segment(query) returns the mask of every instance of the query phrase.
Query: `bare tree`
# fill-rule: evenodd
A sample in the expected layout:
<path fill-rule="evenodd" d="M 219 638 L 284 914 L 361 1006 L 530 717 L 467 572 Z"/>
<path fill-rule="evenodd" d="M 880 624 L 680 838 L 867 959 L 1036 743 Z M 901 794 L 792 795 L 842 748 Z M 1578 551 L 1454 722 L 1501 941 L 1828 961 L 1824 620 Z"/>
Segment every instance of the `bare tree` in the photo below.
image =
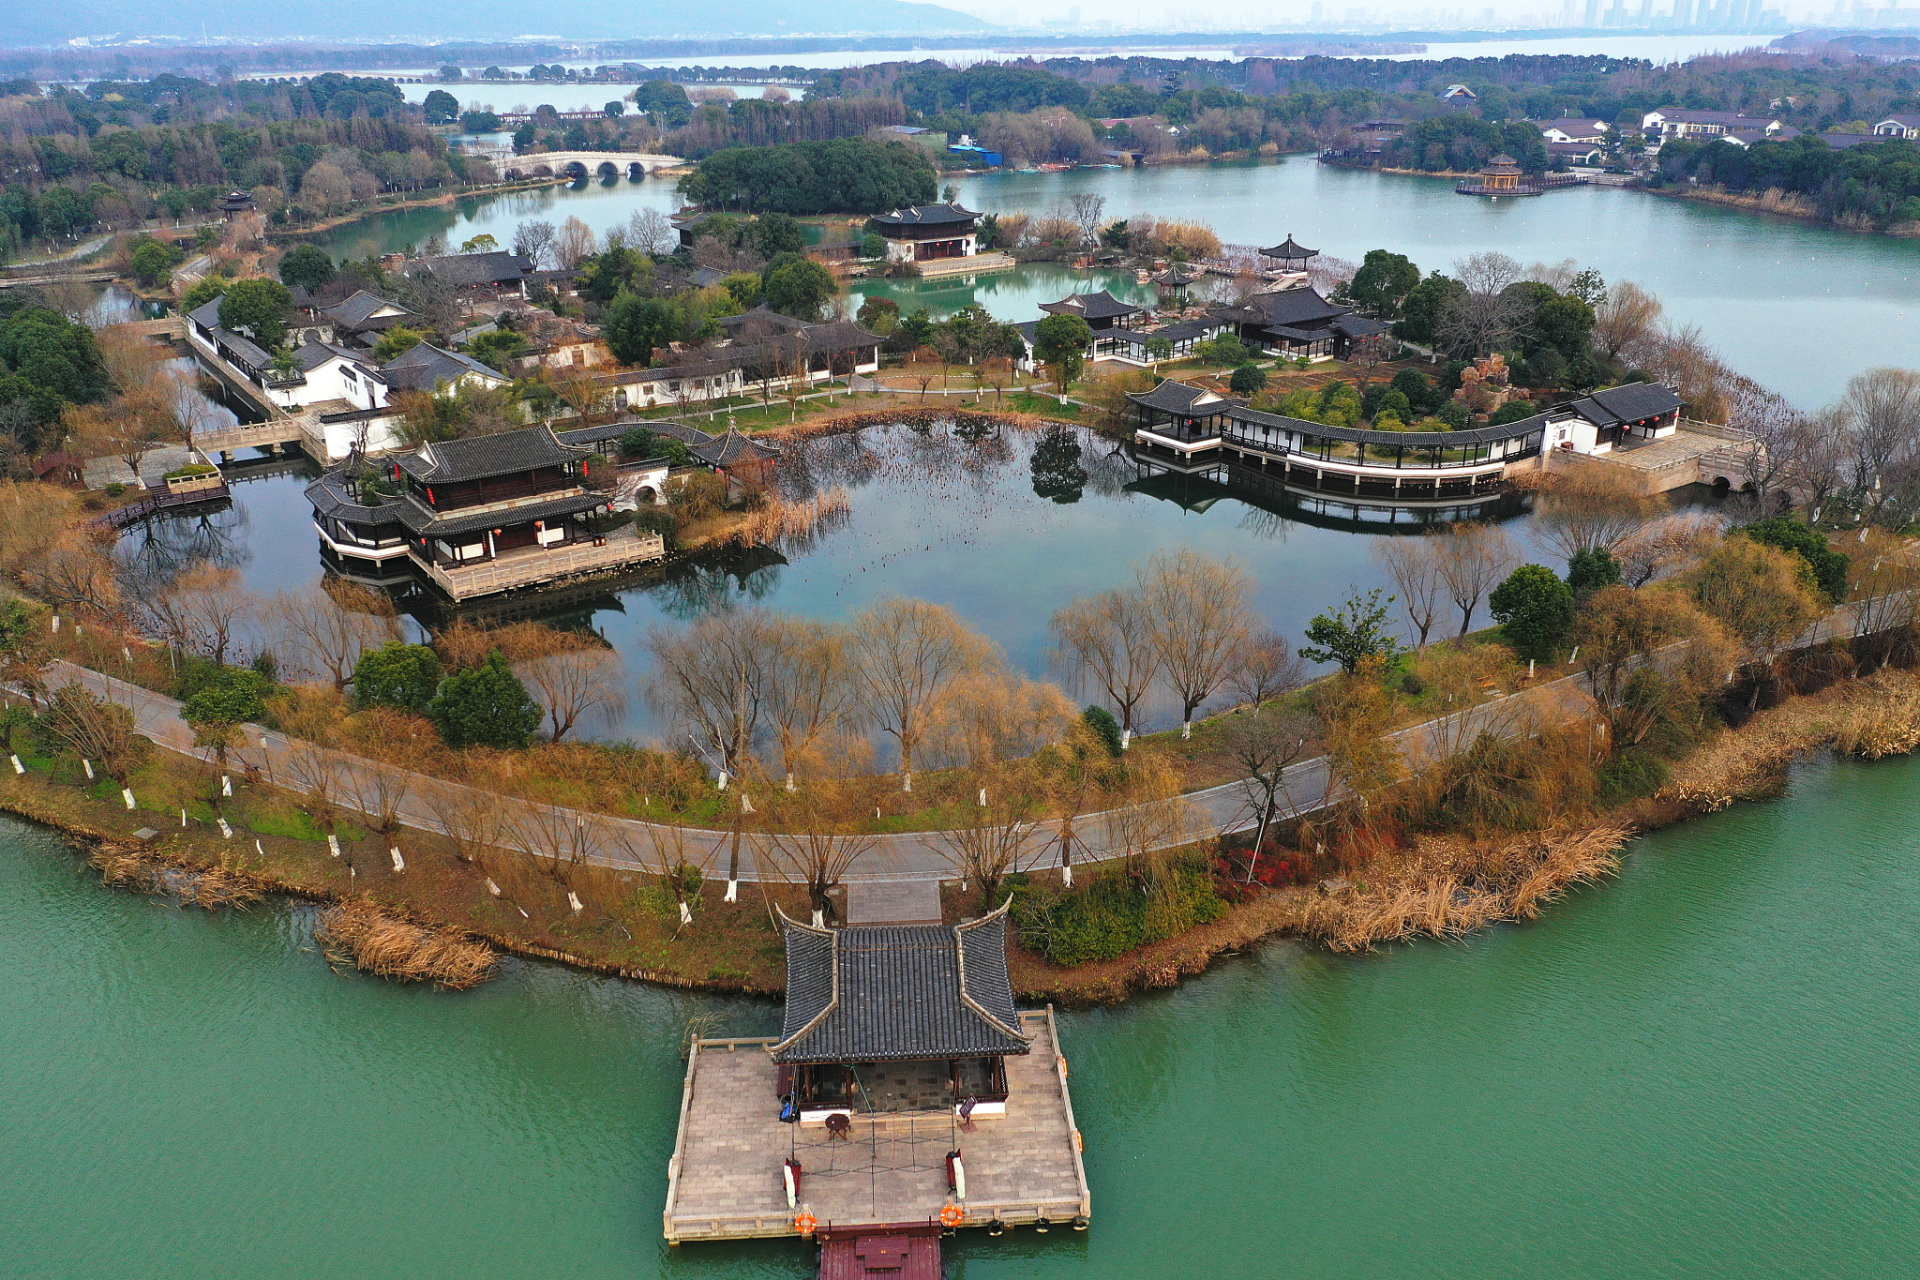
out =
<path fill-rule="evenodd" d="M 576 269 L 586 258 L 594 255 L 598 248 L 594 233 L 586 223 L 576 216 L 570 216 L 559 230 L 552 243 L 552 252 L 558 268 L 570 271 Z"/>
<path fill-rule="evenodd" d="M 471 786 L 435 779 L 420 787 L 419 798 L 431 814 L 435 825 L 452 847 L 457 858 L 485 870 L 489 856 L 507 846 L 505 800 L 496 792 L 484 784 Z"/>
<path fill-rule="evenodd" d="M 990 912 L 997 907 L 999 890 L 1007 875 L 1019 870 L 1022 859 L 1037 851 L 1036 826 L 1030 819 L 1031 803 L 1027 781 L 1016 767 L 996 767 L 977 772 L 969 780 L 978 787 L 978 804 L 962 802 L 958 823 L 939 832 L 942 851 L 963 881 L 977 881 L 981 894 L 981 912 Z"/>
<path fill-rule="evenodd" d="M 1161 664 L 1142 594 L 1137 587 L 1111 589 L 1092 596 L 1078 598 L 1054 613 L 1050 625 L 1054 641 L 1054 661 L 1075 686 L 1089 679 L 1101 690 L 1120 717 L 1124 746 L 1133 735 L 1138 707 L 1151 688 Z"/>
<path fill-rule="evenodd" d="M 142 601 L 145 612 L 167 643 L 180 650 L 195 653 L 223 666 L 244 624 L 257 608 L 257 599 L 245 589 L 238 571 L 201 561 L 180 574 L 172 584 Z"/>
<path fill-rule="evenodd" d="M 1522 269 L 1514 259 L 1498 252 L 1483 252 L 1454 262 L 1454 276 L 1465 288 L 1451 297 L 1439 318 L 1440 337 L 1448 348 L 1478 357 L 1499 348 L 1519 316 L 1520 306 L 1508 288 L 1522 279 Z"/>
<path fill-rule="evenodd" d="M 1072 219 L 1079 229 L 1082 245 L 1094 245 L 1098 243 L 1105 197 L 1085 191 L 1071 196 L 1070 201 Z"/>
<path fill-rule="evenodd" d="M 950 682 L 961 676 L 998 667 L 998 658 L 987 641 L 969 628 L 950 609 L 923 601 L 896 597 L 879 600 L 855 613 L 850 629 L 853 669 L 875 726 L 894 740 L 900 750 L 903 790 L 911 791 L 915 752 L 932 727 L 932 720 Z"/>
<path fill-rule="evenodd" d="M 806 889 L 814 926 L 822 928 L 835 911 L 829 893 L 874 845 L 874 836 L 859 831 L 847 818 L 853 799 L 835 784 L 821 782 L 779 802 L 769 816 L 769 831 L 761 835 L 756 846 L 766 857 L 766 864 L 785 880 Z"/>
<path fill-rule="evenodd" d="M 1594 337 L 1596 345 L 1612 360 L 1621 359 L 1623 354 L 1641 347 L 1655 330 L 1664 309 L 1657 296 L 1630 281 L 1622 281 L 1610 286 L 1603 301 L 1596 307 Z"/>
<path fill-rule="evenodd" d="M 1897 465 L 1920 450 L 1920 371 L 1881 367 L 1852 377 L 1839 404 L 1839 421 L 1845 426 L 1853 455 L 1852 484 L 1863 495 L 1869 512 L 1877 516 L 1892 489 L 1886 482 Z"/>
<path fill-rule="evenodd" d="M 1182 705 L 1182 739 L 1190 737 L 1193 712 L 1224 684 L 1239 662 L 1256 621 L 1249 602 L 1251 583 L 1237 562 L 1210 558 L 1189 549 L 1173 554 L 1161 553 L 1135 571 L 1149 632 L 1164 677 Z"/>
<path fill-rule="evenodd" d="M 1270 824 L 1282 809 L 1294 807 L 1285 770 L 1304 756 L 1317 731 L 1311 715 L 1282 708 L 1259 710 L 1233 717 L 1226 726 L 1225 749 L 1241 780 L 1238 784 L 1250 808 L 1259 816 L 1247 877 L 1251 883 Z"/>
<path fill-rule="evenodd" d="M 278 640 L 276 651 L 288 673 L 305 672 L 329 680 L 335 690 L 345 690 L 362 653 L 401 637 L 401 630 L 391 598 L 381 592 L 328 575 L 322 582 L 320 591 L 280 591 L 272 598 L 267 613 L 276 625 Z"/>
<path fill-rule="evenodd" d="M 1379 368 L 1389 361 L 1398 344 L 1385 334 L 1376 333 L 1361 337 L 1352 343 L 1349 355 L 1349 365 L 1360 369 L 1359 387 L 1364 391 Z"/>
<path fill-rule="evenodd" d="M 1239 661 L 1228 674 L 1226 683 L 1230 692 L 1257 712 L 1266 702 L 1299 685 L 1303 671 L 1302 661 L 1293 651 L 1286 639 L 1270 627 L 1259 627 L 1249 634 Z"/>
<path fill-rule="evenodd" d="M 1613 547 L 1612 552 L 1621 570 L 1623 581 L 1636 588 L 1656 579 L 1671 576 L 1696 563 L 1720 537 L 1720 521 L 1713 516 L 1698 512 L 1676 513 L 1642 526 Z"/>
<path fill-rule="evenodd" d="M 561 651 L 537 656 L 515 665 L 516 673 L 547 713 L 551 741 L 559 742 L 584 719 L 594 718 L 611 725 L 626 710 L 627 700 L 624 691 L 625 667 L 616 651 L 585 641 Z"/>
<path fill-rule="evenodd" d="M 102 618 L 119 615 L 123 596 L 114 564 L 100 544 L 88 533 L 78 530 L 52 534 L 43 542 L 21 550 L 17 571 L 23 585 L 42 601 L 56 608 L 83 611 Z"/>
<path fill-rule="evenodd" d="M 299 736 L 291 736 L 289 742 L 284 775 L 292 788 L 304 797 L 302 807 L 316 826 L 324 833 L 330 835 L 336 830 L 344 783 L 345 763 L 338 753 L 321 744 Z"/>
<path fill-rule="evenodd" d="M 573 810 L 530 801 L 509 805 L 503 831 L 510 849 L 523 857 L 529 867 L 544 872 L 565 892 L 568 907 L 577 914 L 584 906 L 575 890 L 576 873 L 590 861 L 600 833 L 586 815 Z"/>
<path fill-rule="evenodd" d="M 650 255 L 671 253 L 677 244 L 677 233 L 666 215 L 661 210 L 649 208 L 634 213 L 630 218 L 627 229 L 627 242 L 629 247 Z"/>
<path fill-rule="evenodd" d="M 545 269 L 552 260 L 557 231 L 552 223 L 544 220 L 527 220 L 519 223 L 515 229 L 512 242 L 512 250 L 516 255 L 526 259 L 536 270 Z"/>
<path fill-rule="evenodd" d="M 841 737 L 857 718 L 854 677 L 848 639 L 842 630 L 813 620 L 778 617 L 771 640 L 766 688 L 766 713 L 779 739 L 782 766 L 790 789 L 798 766 L 813 760 L 818 748 Z"/>
<path fill-rule="evenodd" d="M 1464 636 L 1469 630 L 1473 614 L 1481 600 L 1511 572 L 1515 558 L 1510 541 L 1504 531 L 1489 525 L 1467 522 L 1452 526 L 1440 541 L 1440 571 L 1448 596 L 1461 611 L 1461 625 L 1458 634 Z"/>
<path fill-rule="evenodd" d="M 1374 556 L 1386 570 L 1395 588 L 1395 594 L 1407 618 L 1410 637 L 1416 639 L 1416 647 L 1425 647 L 1442 603 L 1448 598 L 1446 578 L 1442 567 L 1445 533 L 1435 531 L 1416 538 L 1386 538 L 1375 541 Z"/>
<path fill-rule="evenodd" d="M 769 665 L 777 645 L 778 623 L 765 609 L 751 609 L 709 615 L 684 628 L 653 627 L 645 644 L 653 666 L 643 686 L 650 704 L 673 715 L 701 748 L 718 754 L 720 768 L 729 775 L 741 774 L 756 745 L 767 700 Z"/>
<path fill-rule="evenodd" d="M 1664 505 L 1614 468 L 1589 464 L 1569 472 L 1552 474 L 1539 504 L 1536 519 L 1542 539 L 1568 562 L 1583 552 L 1599 549 L 1612 550 L 1661 512 Z"/>
<path fill-rule="evenodd" d="M 54 689 L 47 701 L 47 710 L 41 719 L 42 731 L 54 743 L 73 757 L 96 764 L 125 792 L 132 773 L 145 761 L 150 743 L 137 732 L 134 714 L 128 707 L 102 697 L 74 681 Z"/>
<path fill-rule="evenodd" d="M 675 825 L 645 825 L 604 818 L 597 820 L 601 840 L 626 855 L 628 859 L 657 877 L 660 883 L 673 897 L 677 907 L 680 928 L 693 923 L 692 903 L 688 891 L 688 880 L 699 870 L 691 854 L 691 834 L 686 827 Z"/>

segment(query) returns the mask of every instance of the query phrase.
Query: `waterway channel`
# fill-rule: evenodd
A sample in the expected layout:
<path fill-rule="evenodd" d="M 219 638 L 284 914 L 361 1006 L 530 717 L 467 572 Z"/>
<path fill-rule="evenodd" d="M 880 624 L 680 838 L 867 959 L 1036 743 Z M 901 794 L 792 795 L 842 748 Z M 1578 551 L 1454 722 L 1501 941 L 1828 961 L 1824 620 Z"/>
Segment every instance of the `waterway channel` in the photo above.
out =
<path fill-rule="evenodd" d="M 1871 366 L 1912 364 L 1914 334 L 1920 331 L 1920 242 L 1856 233 L 1617 188 L 1581 187 L 1535 199 L 1485 200 L 1457 196 L 1448 180 L 1338 169 L 1301 155 L 1274 161 L 953 177 L 961 202 L 986 212 L 1040 212 L 1082 191 L 1102 195 L 1108 218 L 1141 213 L 1206 221 L 1228 243 L 1269 245 L 1291 234 L 1314 249 L 1356 262 L 1371 248 L 1407 253 L 1426 272 L 1473 253 L 1497 249 L 1525 263 L 1575 260 L 1613 280 L 1632 279 L 1660 295 L 1673 322 L 1693 325 L 1738 368 L 1810 409 L 1835 398 L 1851 375 Z M 334 255 L 358 257 L 423 244 L 435 233 L 452 246 L 484 231 L 507 244 L 517 221 L 578 216 L 598 233 L 623 225 L 641 208 L 671 211 L 680 203 L 671 178 L 622 179 L 463 199 L 456 205 L 385 213 L 317 238 Z M 976 299 L 1005 321 L 1034 320 L 1038 305 L 1068 292 L 1069 282 L 1048 277 L 1027 288 L 1002 277 L 980 276 L 972 287 L 947 281 L 885 286 L 904 300 L 919 294 L 938 314 Z"/>
<path fill-rule="evenodd" d="M 954 1275 L 1002 1280 L 1420 1276 L 1425 1280 L 1867 1277 L 1910 1273 L 1920 1184 L 1920 952 L 1920 760 L 1865 764 L 1821 760 L 1799 768 L 1783 800 L 1744 806 L 1634 842 L 1618 881 L 1576 894 L 1541 920 L 1448 946 L 1423 944 L 1352 959 L 1270 944 L 1175 990 L 1061 1018 L 1096 1210 L 1091 1232 L 962 1237 Z M 8 1081 L 8 1122 L 0 1127 L 0 1254 L 13 1277 L 293 1280 L 441 1275 L 804 1280 L 812 1261 L 796 1242 L 666 1248 L 659 1220 L 682 1071 L 676 1045 L 690 1014 L 716 1012 L 726 1033 L 764 1034 L 778 1023 L 775 1005 L 703 997 L 514 961 L 487 987 L 453 996 L 329 972 L 310 942 L 310 908 L 270 902 L 245 915 L 213 916 L 103 889 L 53 835 L 0 819 L 0 1077 Z"/>

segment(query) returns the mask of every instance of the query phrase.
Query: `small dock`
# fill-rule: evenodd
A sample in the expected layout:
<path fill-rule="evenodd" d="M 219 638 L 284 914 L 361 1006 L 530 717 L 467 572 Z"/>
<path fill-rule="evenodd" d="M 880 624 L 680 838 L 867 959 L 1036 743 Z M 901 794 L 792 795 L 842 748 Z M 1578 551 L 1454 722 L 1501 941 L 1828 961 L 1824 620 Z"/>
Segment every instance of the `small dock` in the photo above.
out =
<path fill-rule="evenodd" d="M 1004 1114 L 982 1114 L 963 1122 L 952 1110 L 853 1112 L 842 1132 L 818 1122 L 782 1122 L 779 1067 L 769 1053 L 777 1038 L 698 1039 L 691 1045 L 664 1213 L 664 1235 L 671 1242 L 800 1236 L 797 1218 L 810 1214 L 822 1241 L 906 1239 L 945 1225 L 999 1229 L 1042 1223 L 1062 1229 L 1086 1226 L 1091 1202 L 1053 1009 L 1019 1012 L 1021 1034 L 1032 1037 L 1030 1053 L 1006 1058 L 1007 1094 Z M 949 1189 L 948 1153 L 960 1152 L 966 1195 Z M 790 1206 L 785 1173 L 789 1159 L 798 1165 L 798 1184 Z"/>

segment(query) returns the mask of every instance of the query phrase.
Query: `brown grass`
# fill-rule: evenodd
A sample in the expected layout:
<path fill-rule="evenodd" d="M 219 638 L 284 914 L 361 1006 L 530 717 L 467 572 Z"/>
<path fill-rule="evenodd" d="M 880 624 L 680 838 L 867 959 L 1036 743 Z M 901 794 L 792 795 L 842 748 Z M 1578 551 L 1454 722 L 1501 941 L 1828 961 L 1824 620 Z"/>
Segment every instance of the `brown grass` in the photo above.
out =
<path fill-rule="evenodd" d="M 1818 695 L 1796 697 L 1759 714 L 1737 731 L 1726 733 L 1683 762 L 1659 797 L 1680 803 L 1697 812 L 1713 812 L 1741 800 L 1774 794 L 1784 779 L 1786 768 L 1799 754 L 1823 746 L 1871 759 L 1920 750 L 1920 674 L 1886 668 L 1865 680 L 1840 682 Z"/>
<path fill-rule="evenodd" d="M 493 949 L 456 929 L 423 927 L 389 916 L 366 901 L 351 901 L 323 911 L 313 933 L 331 964 L 354 966 L 365 972 L 402 981 L 429 981 L 446 989 L 465 990 L 487 980 L 495 972 L 497 957 Z"/>
<path fill-rule="evenodd" d="M 1301 907 L 1301 931 L 1342 952 L 1370 950 L 1379 945 L 1422 937 L 1459 938 L 1502 920 L 1538 918 L 1544 908 L 1575 885 L 1593 882 L 1618 870 L 1618 851 L 1631 834 L 1626 826 L 1612 823 L 1582 829 L 1530 836 L 1482 846 L 1455 839 L 1421 841 L 1404 869 L 1374 868 L 1371 883 L 1306 898 Z"/>
<path fill-rule="evenodd" d="M 824 525 L 828 527 L 845 518 L 851 509 L 851 501 L 845 487 L 837 487 L 806 502 L 790 503 L 771 495 L 764 506 L 740 519 L 732 531 L 732 540 L 743 546 L 775 546 L 782 543 L 803 541 Z"/>
<path fill-rule="evenodd" d="M 177 895 L 182 905 L 194 905 L 209 910 L 224 908 L 244 910 L 260 900 L 264 894 L 251 878 L 220 866 L 201 869 L 178 868 L 143 850 L 104 846 L 93 850 L 88 862 L 101 872 L 103 883 L 136 892 Z"/>

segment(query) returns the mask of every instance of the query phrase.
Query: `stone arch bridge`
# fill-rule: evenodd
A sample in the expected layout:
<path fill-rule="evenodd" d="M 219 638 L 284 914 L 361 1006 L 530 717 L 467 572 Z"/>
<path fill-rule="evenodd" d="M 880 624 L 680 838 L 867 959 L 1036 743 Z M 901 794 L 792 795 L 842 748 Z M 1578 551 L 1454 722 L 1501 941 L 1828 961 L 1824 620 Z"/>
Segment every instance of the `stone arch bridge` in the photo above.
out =
<path fill-rule="evenodd" d="M 519 179 L 544 176 L 571 177 L 643 176 L 662 169 L 686 166 L 689 162 L 682 157 L 634 152 L 587 151 L 560 151 L 518 156 L 509 150 L 501 149 L 483 152 L 493 163 L 497 172 L 504 178 Z"/>

